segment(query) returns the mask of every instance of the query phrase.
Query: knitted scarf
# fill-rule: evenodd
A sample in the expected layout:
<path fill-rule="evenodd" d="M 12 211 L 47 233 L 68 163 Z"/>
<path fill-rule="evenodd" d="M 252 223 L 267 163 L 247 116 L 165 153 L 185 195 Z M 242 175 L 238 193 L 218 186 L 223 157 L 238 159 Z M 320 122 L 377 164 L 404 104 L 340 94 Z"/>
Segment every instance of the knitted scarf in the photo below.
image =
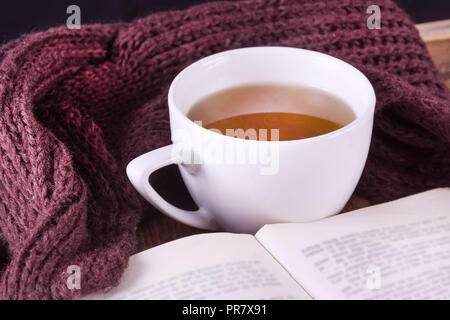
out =
<path fill-rule="evenodd" d="M 128 23 L 83 25 L 79 31 L 61 27 L 23 36 L 0 47 L 0 297 L 6 299 L 72 299 L 117 284 L 136 245 L 135 230 L 143 211 L 141 201 L 126 178 L 125 166 L 133 157 L 170 143 L 166 93 L 173 77 L 187 65 L 205 56 L 232 48 L 271 45 L 299 47 L 319 51 L 345 60 L 363 72 L 370 80 L 376 90 L 377 102 L 372 142 L 366 167 L 357 188 L 357 194 L 375 203 L 390 200 L 435 187 L 450 185 L 450 103 L 449 94 L 410 19 L 391 1 L 380 0 L 376 2 L 381 8 L 381 29 L 369 29 L 366 24 L 369 15 L 366 11 L 373 1 L 350 0 L 311 1 L 307 0 L 246 0 L 207 3 L 184 10 L 159 13 Z M 81 290 L 66 285 L 72 265 L 78 266 L 81 273 Z"/>

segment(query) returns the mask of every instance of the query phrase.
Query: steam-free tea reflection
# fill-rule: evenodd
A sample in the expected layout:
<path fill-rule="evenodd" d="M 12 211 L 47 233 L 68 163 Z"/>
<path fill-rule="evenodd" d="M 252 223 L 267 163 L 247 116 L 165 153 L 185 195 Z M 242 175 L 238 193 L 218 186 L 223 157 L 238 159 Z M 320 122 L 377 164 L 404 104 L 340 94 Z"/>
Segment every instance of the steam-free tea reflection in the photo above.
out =
<path fill-rule="evenodd" d="M 339 129 L 348 124 L 355 119 L 355 115 L 345 102 L 330 94 L 320 90 L 305 87 L 269 84 L 271 85 L 260 85 L 242 86 L 223 90 L 207 96 L 194 105 L 187 116 L 194 121 L 200 121 L 203 127 L 220 131 L 220 133 L 246 139 L 265 140 L 278 140 L 282 141 L 308 138 L 328 133 Z M 270 134 L 274 130 L 278 130 L 276 135 Z"/>

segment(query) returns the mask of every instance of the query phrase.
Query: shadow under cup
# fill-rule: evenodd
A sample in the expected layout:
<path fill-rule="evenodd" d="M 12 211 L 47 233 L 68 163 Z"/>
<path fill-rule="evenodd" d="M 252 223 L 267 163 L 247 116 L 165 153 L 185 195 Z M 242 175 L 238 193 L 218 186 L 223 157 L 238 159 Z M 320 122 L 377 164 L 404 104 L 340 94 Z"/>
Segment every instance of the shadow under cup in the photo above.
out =
<path fill-rule="evenodd" d="M 307 50 L 284 47 L 254 47 L 227 51 L 207 57 L 187 67 L 175 78 L 169 91 L 169 106 L 170 122 L 173 144 L 150 152 L 131 162 L 127 171 L 131 181 L 141 194 L 164 213 L 188 225 L 208 229 L 220 229 L 233 232 L 254 233 L 265 224 L 289 222 L 303 222 L 323 218 L 340 212 L 352 194 L 361 175 L 367 156 L 371 138 L 375 100 L 374 90 L 366 77 L 359 71 L 347 63 L 327 55 Z M 237 139 L 216 133 L 201 127 L 187 117 L 191 107 L 205 97 L 228 88 L 260 84 L 274 84 L 314 88 L 339 98 L 351 109 L 353 120 L 340 121 L 336 117 L 330 120 L 349 124 L 339 129 L 323 135 L 299 140 L 277 141 L 261 141 Z M 191 212 L 175 208 L 159 197 L 151 186 L 141 186 L 141 167 L 146 166 L 144 176 L 161 167 L 173 163 L 177 163 L 184 181 L 199 210 Z M 229 150 L 269 152 L 276 163 L 273 170 L 268 174 L 261 168 L 268 163 L 256 163 L 232 161 L 206 161 L 205 151 L 207 149 L 220 150 L 225 160 Z M 329 119 L 330 110 L 315 108 L 304 113 Z M 180 155 L 187 150 L 190 157 Z M 138 159 L 139 164 L 131 166 Z"/>

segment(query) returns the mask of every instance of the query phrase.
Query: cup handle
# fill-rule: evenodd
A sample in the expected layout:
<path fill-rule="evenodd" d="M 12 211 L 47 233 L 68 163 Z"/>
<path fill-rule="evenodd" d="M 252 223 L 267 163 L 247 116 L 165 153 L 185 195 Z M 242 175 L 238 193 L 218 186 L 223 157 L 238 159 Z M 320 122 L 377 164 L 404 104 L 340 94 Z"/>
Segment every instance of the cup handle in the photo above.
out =
<path fill-rule="evenodd" d="M 171 204 L 162 198 L 151 185 L 149 182 L 149 176 L 155 171 L 165 166 L 172 164 L 178 164 L 181 160 L 172 154 L 173 144 L 167 146 L 151 151 L 140 156 L 131 161 L 127 166 L 126 171 L 129 179 L 137 191 L 148 201 L 155 207 L 168 216 L 180 222 L 196 228 L 211 230 L 218 230 L 217 226 L 209 216 L 204 208 L 200 208 L 195 211 L 191 211 L 180 209 Z"/>

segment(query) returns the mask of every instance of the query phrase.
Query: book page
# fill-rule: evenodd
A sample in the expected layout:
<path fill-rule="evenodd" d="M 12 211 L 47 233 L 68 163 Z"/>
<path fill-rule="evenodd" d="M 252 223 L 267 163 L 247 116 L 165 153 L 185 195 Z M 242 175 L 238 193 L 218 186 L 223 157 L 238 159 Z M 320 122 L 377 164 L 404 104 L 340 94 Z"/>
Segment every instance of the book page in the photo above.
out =
<path fill-rule="evenodd" d="M 320 299 L 450 299 L 450 188 L 433 190 L 391 202 L 370 207 L 309 223 L 283 224 L 266 226 L 257 233 L 256 237 L 305 289 L 313 298 Z"/>
<path fill-rule="evenodd" d="M 89 296 L 84 299 L 238 299 L 311 299 L 307 294 L 266 250 L 251 235 L 224 233 L 212 233 L 191 236 L 177 240 L 155 247 L 132 256 L 129 261 L 129 265 L 124 274 L 119 285 L 108 292 Z"/>

